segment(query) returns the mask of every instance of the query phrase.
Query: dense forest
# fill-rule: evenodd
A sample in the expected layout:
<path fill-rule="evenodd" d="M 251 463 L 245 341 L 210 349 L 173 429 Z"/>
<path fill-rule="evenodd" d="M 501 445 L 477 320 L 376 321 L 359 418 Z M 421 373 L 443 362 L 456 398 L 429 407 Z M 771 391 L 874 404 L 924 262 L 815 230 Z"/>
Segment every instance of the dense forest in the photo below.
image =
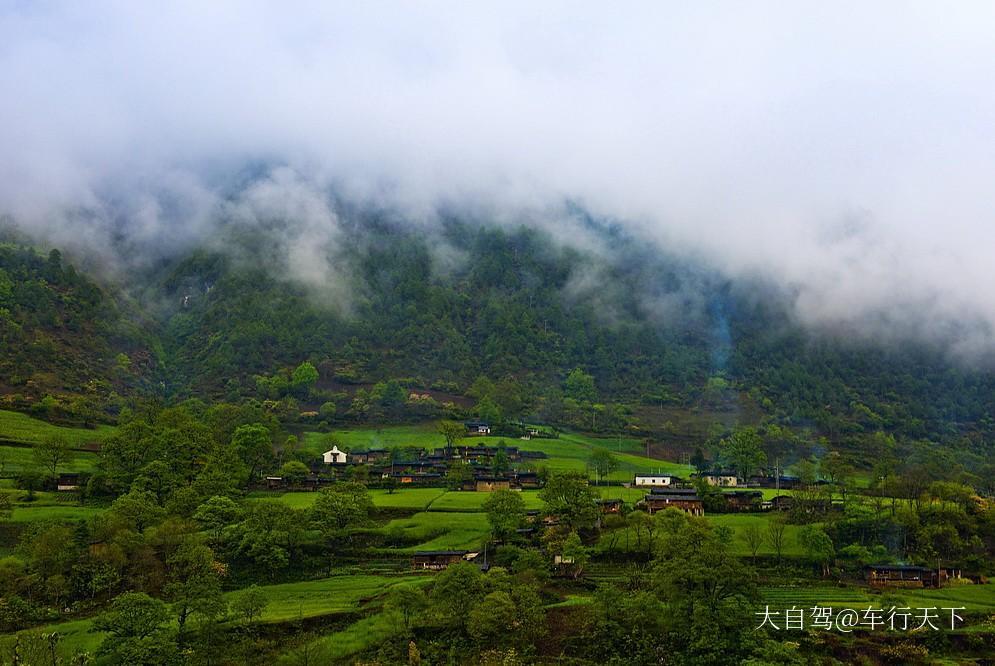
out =
<path fill-rule="evenodd" d="M 191 397 L 239 399 L 258 395 L 257 377 L 287 373 L 305 359 L 320 369 L 320 384 L 344 415 L 356 391 L 394 380 L 410 391 L 479 403 L 472 386 L 481 378 L 497 386 L 502 416 L 509 419 L 568 420 L 562 381 L 577 367 L 592 377 L 597 391 L 587 400 L 652 433 L 663 434 L 666 417 L 654 418 L 652 409 L 733 411 L 732 419 L 812 430 L 839 446 L 858 450 L 870 435 L 883 430 L 905 441 L 928 441 L 980 455 L 991 433 L 995 374 L 951 361 L 941 349 L 917 343 L 887 345 L 808 331 L 795 323 L 783 297 L 763 285 L 731 283 L 720 272 L 647 251 L 609 226 L 590 225 L 605 241 L 598 255 L 563 246 L 541 231 L 448 221 L 436 234 L 370 215 L 354 215 L 340 243 L 323 257 L 333 267 L 326 284 L 304 284 L 279 268 L 280 240 L 276 232 L 227 226 L 222 251 L 202 248 L 131 264 L 114 279 L 96 280 L 81 275 L 53 249 L 28 247 L 24 238 L 4 244 L 0 256 L 0 318 L 4 343 L 0 356 L 6 400 L 17 408 L 43 409 L 42 402 L 71 418 L 74 398 L 89 396 L 86 404 L 113 417 L 125 396 L 137 392 L 169 402 Z M 606 429 L 619 419 L 599 419 Z"/>

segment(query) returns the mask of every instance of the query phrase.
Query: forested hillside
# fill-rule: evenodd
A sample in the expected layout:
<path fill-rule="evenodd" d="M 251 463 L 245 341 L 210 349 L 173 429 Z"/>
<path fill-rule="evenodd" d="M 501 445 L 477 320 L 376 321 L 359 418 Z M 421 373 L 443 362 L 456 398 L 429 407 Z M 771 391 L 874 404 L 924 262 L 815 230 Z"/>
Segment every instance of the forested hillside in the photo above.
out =
<path fill-rule="evenodd" d="M 52 249 L 44 254 L 26 245 L 7 242 L 0 245 L 0 389 L 4 402 L 51 419 L 89 421 L 101 418 L 100 410 L 114 401 L 116 394 L 146 390 L 155 371 L 148 337 L 141 334 L 135 314 L 122 315 L 121 300 L 62 260 L 60 250 Z"/>
<path fill-rule="evenodd" d="M 49 255 L 9 242 L 0 253 L 0 314 L 3 324 L 2 391 L 31 397 L 37 404 L 49 394 L 66 406 L 77 396 L 101 394 L 96 408 L 115 413 L 117 395 L 154 395 L 167 403 L 191 397 L 236 399 L 292 397 L 290 371 L 306 360 L 319 369 L 318 390 L 300 409 L 331 403 L 341 417 L 363 421 L 397 401 L 390 414 L 404 421 L 441 413 L 402 405 L 410 393 L 451 401 L 485 416 L 570 423 L 600 431 L 638 423 L 644 432 L 665 435 L 671 414 L 725 413 L 724 421 L 740 419 L 805 429 L 857 454 L 880 431 L 907 441 L 924 440 L 982 453 L 992 428 L 993 374 L 955 364 L 939 349 L 919 345 L 887 346 L 823 336 L 794 325 L 780 299 L 757 285 L 731 284 L 720 272 L 647 251 L 609 229 L 600 229 L 605 248 L 596 254 L 566 247 L 538 230 L 451 222 L 432 235 L 406 225 L 359 217 L 327 260 L 333 268 L 327 285 L 300 282 L 274 266 L 279 239 L 272 232 L 227 228 L 223 251 L 201 248 L 151 261 L 128 273 L 127 284 L 99 285 L 79 274 L 54 250 Z M 566 377 L 576 368 L 594 381 L 589 395 L 566 388 Z"/>

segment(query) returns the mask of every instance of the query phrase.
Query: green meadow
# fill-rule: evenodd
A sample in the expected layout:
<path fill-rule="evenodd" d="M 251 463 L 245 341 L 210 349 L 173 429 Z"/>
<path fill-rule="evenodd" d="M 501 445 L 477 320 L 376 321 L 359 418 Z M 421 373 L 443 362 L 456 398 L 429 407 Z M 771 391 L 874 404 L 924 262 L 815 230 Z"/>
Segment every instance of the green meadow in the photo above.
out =
<path fill-rule="evenodd" d="M 261 622 L 278 622 L 348 612 L 357 610 L 362 603 L 382 595 L 397 585 L 420 584 L 427 579 L 423 576 L 386 576 L 357 574 L 337 576 L 310 581 L 260 586 L 267 599 L 267 605 L 261 617 Z M 234 592 L 226 595 L 229 602 Z"/>
<path fill-rule="evenodd" d="M 588 460 L 593 449 L 605 449 L 612 452 L 620 467 L 607 478 L 617 481 L 631 481 L 633 475 L 640 473 L 672 474 L 686 477 L 693 471 L 692 467 L 644 456 L 642 442 L 635 438 L 600 437 L 563 432 L 558 439 L 536 439 L 526 440 L 488 436 L 465 438 L 462 442 L 496 447 L 502 441 L 509 446 L 516 446 L 523 450 L 544 452 L 549 458 L 532 461 L 522 467 L 545 467 L 550 470 L 587 472 L 593 477 L 594 473 L 588 469 Z M 324 450 L 334 440 L 347 449 L 414 447 L 432 449 L 444 446 L 444 439 L 435 431 L 435 424 L 425 424 L 372 428 L 341 429 L 328 433 L 307 432 L 302 435 L 303 448 L 316 453 Z"/>
<path fill-rule="evenodd" d="M 50 436 L 58 436 L 63 437 L 77 446 L 100 443 L 116 431 L 116 427 L 109 425 L 101 425 L 92 429 L 67 427 L 54 425 L 31 417 L 21 413 L 4 410 L 0 410 L 0 439 L 22 443 L 31 444 L 41 441 Z"/>
<path fill-rule="evenodd" d="M 28 502 L 24 490 L 5 491 L 10 493 L 13 499 L 12 512 L 10 520 L 15 523 L 25 523 L 48 520 L 62 522 L 68 522 L 88 519 L 101 513 L 104 509 L 90 505 L 80 506 L 72 495 L 61 495 L 55 492 L 36 492 L 34 501 Z"/>
<path fill-rule="evenodd" d="M 793 606 L 808 608 L 818 605 L 839 608 L 856 608 L 906 606 L 912 608 L 934 607 L 939 608 L 963 607 L 969 613 L 995 613 L 995 584 L 975 585 L 971 584 L 950 586 L 937 589 L 888 589 L 880 591 L 865 587 L 822 584 L 816 582 L 795 586 L 761 587 L 761 596 L 764 603 L 778 609 L 789 608 Z"/>
<path fill-rule="evenodd" d="M 486 515 L 482 513 L 456 512 L 433 512 L 418 512 L 411 517 L 391 520 L 377 531 L 389 534 L 402 532 L 406 539 L 417 540 L 417 544 L 404 548 L 390 548 L 388 552 L 412 552 L 418 550 L 444 550 L 455 549 L 474 550 L 480 548 L 489 531 L 489 526 Z"/>
<path fill-rule="evenodd" d="M 395 586 L 409 584 L 422 584 L 428 580 L 425 576 L 395 576 L 349 575 L 302 582 L 259 586 L 268 600 L 259 622 L 272 623 L 357 611 L 366 602 L 381 596 Z M 55 632 L 60 635 L 59 650 L 66 657 L 77 651 L 95 652 L 106 634 L 93 631 L 93 618 L 87 618 L 38 627 L 32 631 Z M 0 663 L 5 663 L 13 643 L 13 635 L 0 636 Z M 227 600 L 231 601 L 233 593 L 226 593 Z"/>
<path fill-rule="evenodd" d="M 22 470 L 36 467 L 33 449 L 27 446 L 10 446 L 0 445 L 0 460 L 5 475 L 15 475 Z M 98 461 L 98 455 L 92 451 L 78 450 L 73 453 L 72 459 L 63 464 L 59 464 L 59 472 L 86 472 L 94 469 Z"/>
<path fill-rule="evenodd" d="M 757 525 L 766 535 L 770 522 L 780 515 L 776 512 L 762 513 L 706 514 L 705 518 L 711 525 L 726 527 L 732 529 L 732 551 L 738 555 L 750 555 L 750 551 L 741 536 L 746 526 Z M 802 526 L 787 524 L 785 529 L 782 555 L 791 557 L 804 555 L 804 551 L 798 543 L 798 534 Z M 766 540 L 758 551 L 758 555 L 776 555 L 775 550 Z"/>

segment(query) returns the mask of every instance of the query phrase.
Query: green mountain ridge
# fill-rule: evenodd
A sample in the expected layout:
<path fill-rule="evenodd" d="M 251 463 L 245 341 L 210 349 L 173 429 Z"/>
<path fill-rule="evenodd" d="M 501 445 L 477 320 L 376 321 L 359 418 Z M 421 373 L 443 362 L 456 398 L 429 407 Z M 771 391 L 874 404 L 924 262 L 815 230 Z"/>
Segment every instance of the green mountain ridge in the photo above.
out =
<path fill-rule="evenodd" d="M 275 232 L 228 228 L 224 253 L 199 248 L 154 262 L 151 268 L 131 270 L 121 284 L 100 284 L 76 272 L 54 252 L 48 256 L 11 242 L 0 250 L 0 389 L 8 406 L 34 409 L 47 394 L 79 408 L 113 415 L 125 396 L 144 395 L 172 403 L 189 397 L 234 399 L 261 398 L 257 380 L 310 359 L 344 419 L 356 392 L 393 379 L 407 390 L 464 397 L 463 405 L 477 402 L 472 386 L 481 377 L 495 385 L 503 416 L 554 421 L 564 418 L 564 379 L 576 367 L 591 375 L 596 391 L 590 402 L 617 405 L 652 431 L 665 432 L 665 415 L 654 422 L 654 407 L 689 414 L 724 412 L 724 420 L 762 421 L 812 431 L 837 445 L 856 447 L 881 430 L 908 441 L 929 440 L 984 454 L 993 429 L 995 374 L 958 366 L 937 349 L 914 343 L 886 346 L 813 334 L 794 325 L 782 300 L 772 294 L 757 299 L 758 287 L 731 283 L 716 272 L 648 252 L 634 242 L 606 232 L 606 254 L 595 256 L 562 246 L 540 231 L 449 223 L 439 236 L 427 236 L 402 225 L 356 222 L 329 260 L 336 268 L 335 294 L 348 293 L 348 305 L 332 303 L 321 290 L 284 276 L 274 259 L 281 251 Z M 442 268 L 435 245 L 442 240 L 460 259 Z"/>

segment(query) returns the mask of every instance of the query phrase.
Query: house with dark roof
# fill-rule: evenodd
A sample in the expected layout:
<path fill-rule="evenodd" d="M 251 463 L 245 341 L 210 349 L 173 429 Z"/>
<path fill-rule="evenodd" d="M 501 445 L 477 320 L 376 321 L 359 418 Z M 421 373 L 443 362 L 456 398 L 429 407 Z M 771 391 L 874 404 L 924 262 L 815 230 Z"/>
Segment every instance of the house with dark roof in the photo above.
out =
<path fill-rule="evenodd" d="M 467 436 L 489 436 L 491 433 L 491 427 L 487 422 L 479 421 L 469 421 L 464 423 Z"/>
<path fill-rule="evenodd" d="M 683 492 L 679 489 L 654 491 L 647 495 L 639 502 L 640 506 L 646 509 L 648 513 L 652 514 L 668 508 L 676 508 L 696 516 L 704 515 L 703 502 L 694 489 L 687 489 L 689 492 Z"/>
<path fill-rule="evenodd" d="M 721 487 L 734 487 L 740 484 L 736 472 L 721 470 L 714 470 L 699 473 L 695 476 L 709 485 Z"/>
<path fill-rule="evenodd" d="M 871 587 L 899 587 L 914 588 L 937 587 L 941 586 L 941 570 L 943 574 L 943 580 L 947 579 L 947 571 L 919 566 L 907 565 L 873 564 L 865 567 L 866 579 Z"/>
<path fill-rule="evenodd" d="M 760 511 L 763 498 L 762 491 L 743 490 L 723 493 L 721 497 L 725 498 L 727 510 L 731 512 L 741 512 Z"/>

